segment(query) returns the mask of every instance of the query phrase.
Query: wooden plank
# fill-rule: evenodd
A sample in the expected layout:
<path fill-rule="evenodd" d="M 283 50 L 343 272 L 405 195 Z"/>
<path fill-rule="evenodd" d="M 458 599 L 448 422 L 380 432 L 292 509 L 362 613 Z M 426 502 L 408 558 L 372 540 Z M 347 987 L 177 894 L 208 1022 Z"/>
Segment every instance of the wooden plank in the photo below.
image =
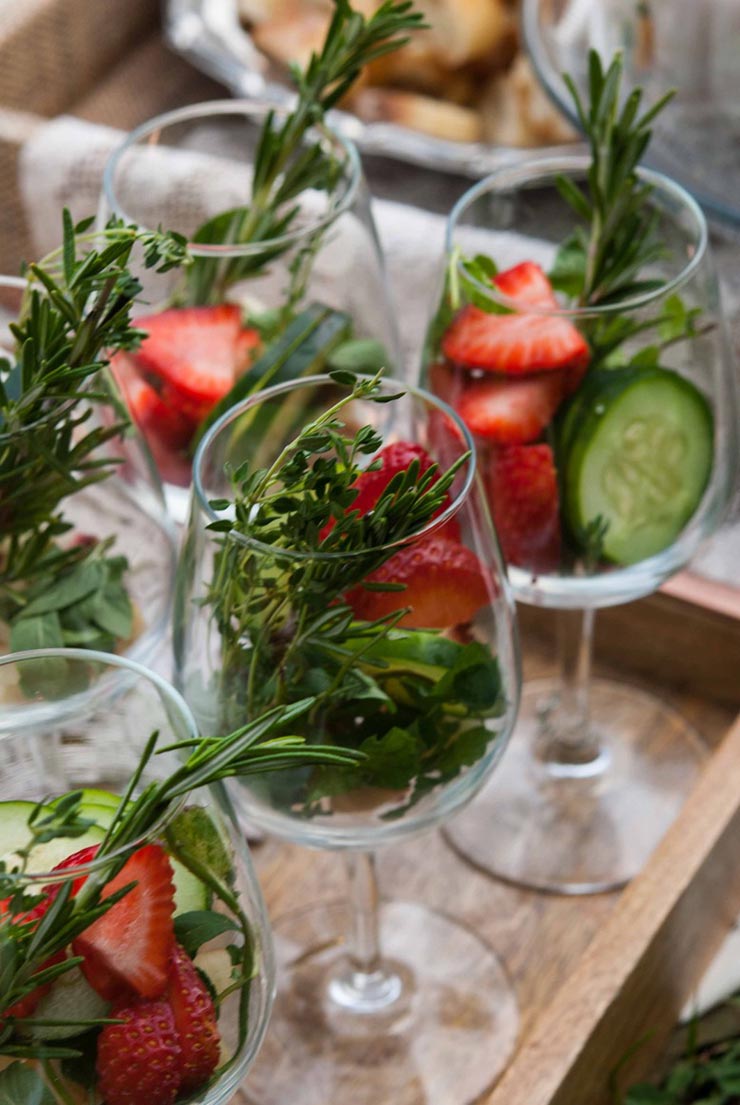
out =
<path fill-rule="evenodd" d="M 680 1011 L 740 909 L 740 725 L 738 721 L 712 758 L 679 817 L 641 876 L 623 893 L 618 906 L 586 951 L 574 972 L 537 1024 L 487 1105 L 609 1105 L 608 1075 L 637 1043 L 643 1041 L 628 1064 L 629 1080 L 647 1072 L 664 1045 Z"/>

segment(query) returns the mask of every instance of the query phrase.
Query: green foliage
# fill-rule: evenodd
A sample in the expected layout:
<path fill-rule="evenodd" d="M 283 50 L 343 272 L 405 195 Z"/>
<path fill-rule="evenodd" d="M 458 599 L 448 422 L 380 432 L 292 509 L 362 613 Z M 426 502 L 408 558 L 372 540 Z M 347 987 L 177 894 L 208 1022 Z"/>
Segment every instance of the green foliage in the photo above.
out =
<path fill-rule="evenodd" d="M 565 175 L 557 179 L 558 187 L 563 197 L 583 223 L 562 247 L 553 272 L 555 286 L 577 299 L 579 306 L 602 306 L 622 301 L 650 291 L 661 285 L 640 275 L 647 265 L 663 256 L 658 217 L 648 204 L 652 188 L 638 177 L 637 167 L 651 139 L 651 123 L 674 95 L 670 91 L 640 116 L 642 89 L 634 89 L 620 107 L 620 92 L 623 64 L 621 54 L 617 55 L 605 72 L 597 52 L 592 50 L 589 56 L 589 80 L 588 103 L 584 104 L 570 75 L 564 78 L 573 99 L 580 124 L 590 145 L 591 161 L 585 190 Z"/>
<path fill-rule="evenodd" d="M 357 379 L 343 372 L 334 375 L 345 388 L 333 405 L 298 432 L 268 469 L 243 464 L 232 474 L 234 515 L 211 524 L 210 529 L 221 536 L 206 601 L 221 641 L 219 688 L 224 725 L 230 726 L 273 705 L 311 694 L 314 704 L 306 717 L 305 732 L 363 754 L 356 767 L 330 766 L 276 781 L 276 790 L 311 815 L 325 797 L 368 786 L 399 790 L 413 784 L 412 802 L 482 756 L 495 734 L 480 722 L 502 712 L 503 697 L 496 658 L 478 641 L 463 644 L 443 638 L 439 632 L 400 628 L 406 610 L 402 584 L 366 584 L 372 588 L 398 592 L 398 609 L 374 622 L 357 620 L 345 596 L 394 555 L 399 543 L 419 530 L 439 509 L 465 456 L 440 477 L 436 464 L 421 475 L 417 460 L 392 478 L 369 513 L 352 510 L 360 458 L 375 454 L 383 442 L 370 425 L 348 432 L 340 416 L 345 407 L 357 399 L 388 401 L 378 388 L 379 376 Z M 213 509 L 225 510 L 230 500 L 218 500 Z"/>
<path fill-rule="evenodd" d="M 194 258 L 178 301 L 194 304 L 220 303 L 230 284 L 260 274 L 271 261 L 288 251 L 294 244 L 290 236 L 297 228 L 298 198 L 310 189 L 332 193 L 344 169 L 317 130 L 327 113 L 349 91 L 366 64 L 405 45 L 409 33 L 423 25 L 423 16 L 413 10 L 412 0 L 386 0 L 368 19 L 352 9 L 348 0 L 335 0 L 335 10 L 321 51 L 313 53 L 305 70 L 291 69 L 298 96 L 294 107 L 281 121 L 273 111 L 266 117 L 257 147 L 249 204 L 218 215 L 200 227 L 193 240 L 200 244 L 241 244 L 253 247 L 233 259 Z M 292 306 L 300 300 L 309 268 L 324 236 L 321 228 L 310 235 L 305 255 L 297 258 L 287 305 Z"/>
<path fill-rule="evenodd" d="M 21 315 L 10 327 L 15 344 L 14 359 L 0 362 L 0 620 L 10 627 L 12 648 L 64 645 L 109 648 L 130 634 L 132 613 L 122 580 L 126 564 L 120 557 L 107 557 L 108 543 L 64 543 L 72 530 L 64 514 L 63 501 L 110 476 L 120 460 L 104 448 L 129 425 L 122 411 L 117 420 L 95 420 L 95 410 L 115 410 L 115 400 L 102 370 L 111 351 L 136 347 L 141 334 L 130 325 L 131 307 L 141 288 L 127 268 L 133 246 L 139 242 L 147 265 L 163 272 L 186 261 L 184 241 L 177 235 L 136 230 L 114 219 L 100 235 L 88 235 L 89 220 L 74 226 L 65 210 L 63 246 L 44 261 L 28 268 L 28 285 Z"/>

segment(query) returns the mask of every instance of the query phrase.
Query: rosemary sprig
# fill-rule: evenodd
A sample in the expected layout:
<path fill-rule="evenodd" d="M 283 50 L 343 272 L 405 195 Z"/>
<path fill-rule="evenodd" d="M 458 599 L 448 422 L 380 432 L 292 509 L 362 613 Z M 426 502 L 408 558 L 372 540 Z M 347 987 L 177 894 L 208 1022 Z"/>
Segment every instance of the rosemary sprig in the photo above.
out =
<path fill-rule="evenodd" d="M 307 748 L 302 738 L 284 733 L 312 707 L 311 698 L 272 709 L 225 738 L 193 741 L 161 747 L 158 733 L 152 734 L 96 855 L 95 866 L 73 898 L 68 882 L 61 888 L 40 920 L 27 920 L 26 913 L 38 901 L 21 878 L 37 845 L 60 837 L 74 839 L 89 829 L 91 822 L 80 814 L 81 791 L 66 796 L 50 814 L 41 802 L 29 817 L 31 839 L 10 871 L 0 863 L 0 899 L 5 900 L 0 932 L 0 1012 L 9 1008 L 44 982 L 52 982 L 81 962 L 79 957 L 69 957 L 51 966 L 43 966 L 130 891 L 130 885 L 102 898 L 104 888 L 124 866 L 134 845 L 151 834 L 189 793 L 227 778 L 311 764 L 356 765 L 363 757 L 351 751 L 315 745 Z M 0 1019 L 0 1055 L 21 1058 L 62 1058 L 76 1051 L 40 1042 L 18 1041 L 13 1017 Z M 168 777 L 142 785 L 142 777 L 156 756 L 173 750 L 192 749 L 183 762 Z M 220 896 L 228 900 L 248 937 L 250 928 L 232 891 L 219 885 Z M 187 853 L 178 852 L 178 858 L 188 863 Z"/>
<path fill-rule="evenodd" d="M 321 51 L 313 53 L 304 73 L 296 65 L 291 70 L 298 94 L 294 108 L 281 120 L 271 111 L 265 120 L 257 148 L 249 204 L 217 215 L 198 230 L 193 241 L 200 244 L 262 243 L 281 238 L 293 229 L 300 209 L 295 199 L 310 189 L 332 192 L 342 168 L 320 140 L 306 142 L 308 132 L 323 121 L 327 112 L 345 96 L 366 64 L 405 45 L 409 33 L 423 26 L 423 15 L 413 10 L 413 0 L 387 0 L 368 18 L 353 10 L 348 0 L 334 0 L 335 10 Z M 228 285 L 257 273 L 290 247 L 279 243 L 241 257 L 221 261 L 197 256 L 187 275 L 185 288 L 178 299 L 201 304 L 220 302 Z"/>
<path fill-rule="evenodd" d="M 605 72 L 598 52 L 591 50 L 589 57 L 589 87 L 588 106 L 584 104 L 572 78 L 566 73 L 563 78 L 573 99 L 580 124 L 590 145 L 591 161 L 585 190 L 563 175 L 557 181 L 562 196 L 586 224 L 570 239 L 560 257 L 561 274 L 556 273 L 555 285 L 576 294 L 579 306 L 596 306 L 617 302 L 661 285 L 640 275 L 645 266 L 662 255 L 663 250 L 658 233 L 658 218 L 647 203 L 652 187 L 638 177 L 637 167 L 651 139 L 650 126 L 675 93 L 669 91 L 640 116 L 641 88 L 633 89 L 620 109 L 620 94 L 623 68 L 622 54 L 617 54 Z"/>
<path fill-rule="evenodd" d="M 141 286 L 127 270 L 134 245 L 141 246 L 145 265 L 161 272 L 187 263 L 184 239 L 173 233 L 141 231 L 114 219 L 101 233 L 90 233 L 91 219 L 74 226 L 68 211 L 63 217 L 63 245 L 46 259 L 27 268 L 28 283 L 21 316 L 9 327 L 15 343 L 15 357 L 0 359 L 0 621 L 10 628 L 11 649 L 70 644 L 109 647 L 126 636 L 125 595 L 121 581 L 124 566 L 120 558 L 109 556 L 106 544 L 59 544 L 71 528 L 62 506 L 64 500 L 109 476 L 121 460 L 102 447 L 126 430 L 128 421 L 102 371 L 111 351 L 136 347 L 142 335 L 131 326 L 130 313 Z M 94 422 L 94 412 L 104 404 L 119 412 L 118 420 Z M 91 613 L 95 595 L 99 597 L 95 617 Z"/>

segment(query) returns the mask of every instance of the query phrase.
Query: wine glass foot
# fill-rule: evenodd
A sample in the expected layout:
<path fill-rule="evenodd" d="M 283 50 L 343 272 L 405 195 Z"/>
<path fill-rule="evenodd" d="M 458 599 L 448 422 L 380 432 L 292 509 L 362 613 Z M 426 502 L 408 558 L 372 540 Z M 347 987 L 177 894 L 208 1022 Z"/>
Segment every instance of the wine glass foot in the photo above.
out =
<path fill-rule="evenodd" d="M 341 987 L 352 969 L 343 937 L 349 923 L 346 909 L 340 903 L 297 911 L 277 921 L 274 930 L 278 963 L 279 988 L 266 1041 L 244 1089 L 250 1105 L 325 1105 L 351 1101 L 353 1105 L 466 1105 L 475 1101 L 499 1076 L 511 1055 L 517 1038 L 518 1014 L 514 991 L 493 952 L 475 933 L 447 917 L 417 904 L 392 902 L 380 907 L 380 940 L 385 956 L 386 990 L 379 978 L 373 990 L 377 1000 L 354 1005 Z"/>
<path fill-rule="evenodd" d="M 543 680 L 526 686 L 512 741 L 494 776 L 475 801 L 443 830 L 453 847 L 476 866 L 496 876 L 525 887 L 569 894 L 582 894 L 619 888 L 637 874 L 677 815 L 708 753 L 703 741 L 682 716 L 656 698 L 629 685 L 599 680 L 592 683 L 590 691 L 591 715 L 602 747 L 597 759 L 569 770 L 545 763 L 535 755 L 544 704 L 558 691 L 555 680 Z"/>

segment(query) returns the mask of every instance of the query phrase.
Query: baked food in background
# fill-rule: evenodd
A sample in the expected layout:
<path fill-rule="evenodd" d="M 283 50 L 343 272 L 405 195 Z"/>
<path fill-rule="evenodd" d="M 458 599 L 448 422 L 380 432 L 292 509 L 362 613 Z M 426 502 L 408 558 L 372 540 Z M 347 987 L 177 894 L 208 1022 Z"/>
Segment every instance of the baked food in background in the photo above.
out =
<path fill-rule="evenodd" d="M 542 91 L 520 46 L 517 0 L 417 0 L 417 6 L 424 12 L 429 29 L 416 33 L 404 48 L 377 60 L 368 68 L 343 106 L 367 122 L 388 122 L 446 140 L 526 147 L 567 142 L 576 139 L 571 127 Z M 238 0 L 240 17 L 258 49 L 281 71 L 293 63 L 304 66 L 323 41 L 332 11 L 330 0 Z M 369 16 L 378 5 L 378 0 L 354 0 L 354 7 Z"/>

